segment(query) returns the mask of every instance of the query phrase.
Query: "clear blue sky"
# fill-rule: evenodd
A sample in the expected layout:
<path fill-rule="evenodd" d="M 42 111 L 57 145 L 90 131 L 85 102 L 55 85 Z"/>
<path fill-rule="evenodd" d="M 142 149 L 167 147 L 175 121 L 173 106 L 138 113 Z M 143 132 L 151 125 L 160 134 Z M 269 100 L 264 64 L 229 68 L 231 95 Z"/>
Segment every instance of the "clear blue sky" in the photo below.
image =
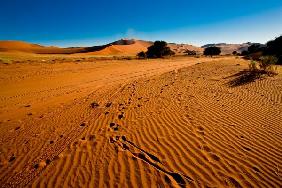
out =
<path fill-rule="evenodd" d="M 139 38 L 147 40 L 157 40 L 161 39 L 169 42 L 188 43 L 198 45 L 209 43 L 225 42 L 230 43 L 238 43 L 250 41 L 255 42 L 264 42 L 282 34 L 282 0 L 237 0 L 233 1 L 225 0 L 195 0 L 191 1 L 185 0 L 143 0 L 141 1 L 131 0 L 20 0 L 2 0 L 0 3 L 0 40 L 20 40 L 48 45 L 67 46 L 90 46 L 109 42 L 121 38 Z"/>

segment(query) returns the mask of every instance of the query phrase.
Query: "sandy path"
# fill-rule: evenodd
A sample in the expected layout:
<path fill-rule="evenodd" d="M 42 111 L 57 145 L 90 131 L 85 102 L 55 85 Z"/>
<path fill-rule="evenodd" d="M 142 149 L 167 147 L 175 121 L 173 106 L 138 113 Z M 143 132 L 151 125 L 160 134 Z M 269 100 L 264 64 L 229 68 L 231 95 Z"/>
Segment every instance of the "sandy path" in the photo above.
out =
<path fill-rule="evenodd" d="M 117 84 L 123 84 L 131 80 L 160 74 L 168 71 L 195 64 L 195 63 L 203 61 L 210 61 L 207 59 L 181 58 L 179 59 L 168 60 L 132 61 L 114 61 L 81 63 L 64 63 L 48 64 L 44 63 L 22 64 L 11 65 L 9 66 L 1 65 L 0 88 L 0 120 L 19 119 L 31 112 L 36 113 L 47 107 L 51 108 L 54 106 L 62 105 L 77 98 L 84 96 L 96 90 L 101 87 L 105 87 Z M 23 106 L 31 105 L 32 109 Z"/>
<path fill-rule="evenodd" d="M 232 87 L 230 83 L 235 77 L 230 77 L 247 66 L 245 61 L 232 59 L 206 63 L 182 69 L 177 69 L 191 64 L 179 61 L 179 67 L 165 65 L 161 70 L 152 67 L 146 70 L 154 70 L 147 77 L 140 73 L 135 77 L 131 77 L 133 73 L 118 79 L 104 82 L 109 84 L 105 86 L 97 86 L 97 90 L 93 89 L 97 82 L 78 86 L 83 90 L 74 101 L 66 97 L 65 104 L 52 109 L 41 118 L 33 115 L 21 119 L 20 123 L 14 120 L 1 122 L 1 159 L 0 178 L 2 187 L 30 185 L 34 187 L 134 187 L 216 187 L 220 186 L 243 187 L 281 187 L 282 135 L 282 79 L 281 75 L 242 85 Z M 99 107 L 91 108 L 90 104 L 94 101 L 100 103 Z M 129 69 L 125 67 L 121 72 Z"/>
<path fill-rule="evenodd" d="M 110 61 L 102 62 L 66 63 L 47 64 L 43 63 L 21 64 L 17 64 L 6 66 L 1 64 L 0 91 L 1 108 L 0 111 L 1 127 L 0 131 L 1 141 L 1 163 L 6 164 L 15 155 L 19 164 L 15 163 L 7 169 L 3 167 L 1 175 L 3 182 L 8 181 L 9 178 L 21 177 L 18 183 L 22 183 L 31 180 L 30 175 L 35 176 L 36 172 L 30 172 L 28 166 L 43 157 L 55 157 L 81 133 L 81 129 L 76 124 L 91 118 L 85 110 L 89 108 L 89 99 L 98 100 L 108 100 L 112 93 L 116 93 L 121 86 L 133 80 L 144 77 L 148 77 L 161 74 L 168 71 L 177 69 L 185 66 L 189 66 L 201 61 L 211 61 L 207 59 L 182 58 L 180 59 L 167 60 L 133 61 Z M 52 135 L 61 137 L 63 134 L 66 138 L 54 148 L 51 148 L 45 144 L 52 140 Z M 59 127 L 59 131 L 55 130 Z"/>

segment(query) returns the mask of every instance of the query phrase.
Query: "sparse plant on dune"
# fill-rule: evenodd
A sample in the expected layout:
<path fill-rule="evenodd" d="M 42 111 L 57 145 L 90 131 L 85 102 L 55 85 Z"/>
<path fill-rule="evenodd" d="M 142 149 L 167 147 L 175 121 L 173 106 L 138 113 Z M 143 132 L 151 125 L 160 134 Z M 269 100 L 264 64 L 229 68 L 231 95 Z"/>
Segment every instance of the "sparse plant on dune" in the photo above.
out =
<path fill-rule="evenodd" d="M 233 80 L 229 81 L 229 85 L 233 87 L 243 85 L 248 83 L 253 82 L 258 79 L 264 78 L 266 76 L 272 76 L 277 75 L 277 73 L 275 67 L 272 65 L 275 65 L 279 59 L 274 56 L 262 56 L 259 61 L 251 60 L 249 64 L 249 69 L 243 70 L 238 73 L 237 73 L 230 77 L 235 77 Z"/>
<path fill-rule="evenodd" d="M 141 53 L 140 51 L 137 55 L 138 58 L 141 59 L 145 59 L 147 56 L 145 52 L 143 50 Z"/>
<path fill-rule="evenodd" d="M 267 73 L 268 74 L 275 74 L 274 66 L 272 65 L 274 65 L 278 62 L 278 58 L 274 56 L 263 56 L 260 58 L 259 65 L 260 69 L 261 69 Z"/>
<path fill-rule="evenodd" d="M 188 49 L 183 52 L 185 53 L 189 56 L 193 56 L 197 55 L 196 51 L 192 50 L 188 50 Z"/>
<path fill-rule="evenodd" d="M 6 64 L 7 65 L 12 63 L 12 60 L 8 58 L 0 57 L 0 63 Z"/>
<path fill-rule="evenodd" d="M 254 71 L 258 70 L 257 66 L 257 62 L 253 60 L 249 63 L 249 69 L 250 71 Z"/>
<path fill-rule="evenodd" d="M 249 71 L 256 72 L 260 71 L 262 73 L 272 74 L 276 74 L 274 69 L 274 65 L 278 62 L 278 58 L 274 56 L 263 56 L 259 58 L 259 61 L 250 60 L 252 61 L 249 64 Z"/>

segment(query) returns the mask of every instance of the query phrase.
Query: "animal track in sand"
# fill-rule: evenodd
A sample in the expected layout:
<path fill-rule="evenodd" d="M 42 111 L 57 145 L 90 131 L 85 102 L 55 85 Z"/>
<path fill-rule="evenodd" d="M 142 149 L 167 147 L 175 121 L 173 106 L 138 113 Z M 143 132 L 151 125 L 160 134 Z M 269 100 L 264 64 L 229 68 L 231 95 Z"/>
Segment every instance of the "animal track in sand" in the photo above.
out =
<path fill-rule="evenodd" d="M 251 149 L 247 147 L 243 146 L 244 150 L 249 151 L 251 151 Z"/>
<path fill-rule="evenodd" d="M 91 141 L 95 141 L 96 138 L 95 135 L 89 135 L 88 140 Z"/>
<path fill-rule="evenodd" d="M 255 172 L 260 173 L 260 172 L 259 168 L 255 167 L 252 167 L 252 168 Z"/>
<path fill-rule="evenodd" d="M 109 103 L 106 103 L 105 107 L 108 107 L 106 108 L 111 107 L 112 103 L 111 102 L 107 102 Z"/>
<path fill-rule="evenodd" d="M 233 177 L 229 177 L 228 180 L 234 187 L 238 188 L 242 188 L 241 184 L 235 179 Z"/>
<path fill-rule="evenodd" d="M 80 127 L 82 127 L 86 126 L 86 123 L 82 123 L 81 122 Z"/>
<path fill-rule="evenodd" d="M 90 104 L 91 108 L 95 108 L 100 106 L 99 105 L 97 102 L 93 102 Z"/>
<path fill-rule="evenodd" d="M 111 122 L 113 123 L 110 123 L 110 128 L 115 131 L 118 131 L 119 127 L 119 125 L 115 123 Z"/>
<path fill-rule="evenodd" d="M 9 162 L 13 162 L 16 158 L 14 155 L 14 154 L 10 157 Z"/>
<path fill-rule="evenodd" d="M 111 137 L 110 139 L 110 143 L 115 143 L 124 150 L 128 151 L 135 157 L 145 162 L 151 166 L 164 173 L 165 175 L 170 177 L 174 179 L 180 186 L 185 186 L 186 184 L 186 182 L 191 182 L 194 180 L 188 176 L 184 175 L 180 173 L 170 171 L 166 169 L 167 168 L 161 165 L 163 165 L 160 159 L 154 155 L 144 150 L 136 145 L 132 142 L 128 140 L 125 136 L 121 136 L 121 140 L 120 138 L 119 140 L 120 136 L 115 136 L 117 137 Z M 170 182 L 169 178 L 167 177 L 166 180 L 166 182 Z M 135 152 L 134 149 L 138 151 L 140 152 Z"/>
<path fill-rule="evenodd" d="M 122 119 L 124 117 L 124 113 L 118 115 L 118 119 Z"/>
<path fill-rule="evenodd" d="M 219 158 L 216 154 L 212 153 L 210 155 L 212 159 L 216 160 L 214 161 L 219 161 L 220 160 L 220 156 Z"/>

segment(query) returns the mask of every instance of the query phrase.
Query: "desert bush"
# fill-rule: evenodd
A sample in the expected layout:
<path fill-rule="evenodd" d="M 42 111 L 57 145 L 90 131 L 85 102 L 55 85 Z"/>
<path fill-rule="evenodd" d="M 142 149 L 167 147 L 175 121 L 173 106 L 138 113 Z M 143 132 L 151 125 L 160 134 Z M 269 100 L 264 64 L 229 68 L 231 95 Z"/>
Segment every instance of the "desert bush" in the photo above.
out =
<path fill-rule="evenodd" d="M 120 58 L 123 60 L 133 60 L 135 58 L 131 56 L 124 56 Z"/>
<path fill-rule="evenodd" d="M 166 45 L 168 44 L 164 41 L 155 41 L 153 45 L 149 47 L 148 48 L 147 53 L 146 51 L 146 56 L 149 58 L 160 58 L 166 56 L 170 56 L 176 54 Z"/>
<path fill-rule="evenodd" d="M 12 60 L 8 58 L 0 57 L 0 63 L 6 64 L 7 65 L 12 63 Z"/>
<path fill-rule="evenodd" d="M 253 74 L 257 74 L 261 75 L 265 74 L 269 75 L 273 75 L 277 74 L 274 66 L 272 65 L 274 65 L 278 62 L 278 58 L 277 58 L 274 56 L 262 56 L 259 61 L 256 61 L 252 60 L 249 64 L 249 72 L 251 72 Z"/>
<path fill-rule="evenodd" d="M 238 55 L 237 51 L 233 51 L 232 54 L 234 55 Z"/>
<path fill-rule="evenodd" d="M 204 54 L 205 55 L 207 55 L 208 57 L 208 55 L 212 57 L 214 55 L 218 55 L 222 52 L 221 51 L 219 47 L 207 47 L 206 49 L 205 47 Z"/>
<path fill-rule="evenodd" d="M 273 66 L 270 65 L 273 61 L 273 59 L 269 57 L 266 57 L 266 58 L 262 60 L 259 62 L 252 60 L 249 64 L 249 70 L 243 70 L 231 76 L 232 77 L 234 77 L 234 79 L 233 79 L 228 82 L 232 87 L 247 84 L 251 82 L 253 82 L 258 79 L 264 78 L 267 74 L 267 76 L 272 76 L 278 74 L 276 73 L 275 73 L 271 67 Z M 266 64 L 266 66 L 264 67 L 260 64 Z"/>
<path fill-rule="evenodd" d="M 261 69 L 267 72 L 268 73 L 273 73 L 274 71 L 273 65 L 274 65 L 278 62 L 278 58 L 274 56 L 263 56 L 260 58 L 259 65 L 260 69 Z"/>
<path fill-rule="evenodd" d="M 249 64 L 249 70 L 252 71 L 257 71 L 258 70 L 257 66 L 257 62 L 252 60 Z"/>
<path fill-rule="evenodd" d="M 197 55 L 196 51 L 192 50 L 188 50 L 188 49 L 183 52 L 185 53 L 189 56 L 193 56 Z"/>
<path fill-rule="evenodd" d="M 141 59 L 145 59 L 147 56 L 145 52 L 143 50 L 141 53 L 140 51 L 137 55 L 138 58 Z"/>

